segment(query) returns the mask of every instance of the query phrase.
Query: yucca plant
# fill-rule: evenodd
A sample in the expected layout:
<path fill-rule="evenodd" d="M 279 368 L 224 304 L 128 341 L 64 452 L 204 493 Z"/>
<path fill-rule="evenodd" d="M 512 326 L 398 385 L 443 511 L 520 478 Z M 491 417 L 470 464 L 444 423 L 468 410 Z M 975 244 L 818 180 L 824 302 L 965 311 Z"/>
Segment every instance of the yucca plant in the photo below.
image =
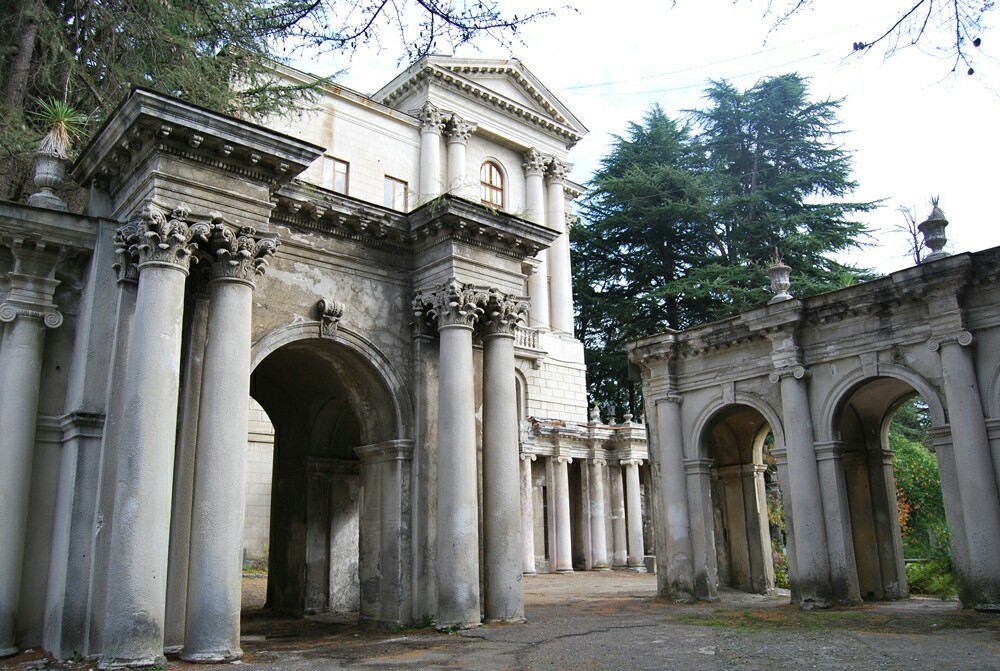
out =
<path fill-rule="evenodd" d="M 31 117 L 48 131 L 40 142 L 38 148 L 38 153 L 54 156 L 68 160 L 73 141 L 80 137 L 88 122 L 87 115 L 79 111 L 64 100 L 51 99 L 38 101 L 39 109 L 31 113 Z"/>

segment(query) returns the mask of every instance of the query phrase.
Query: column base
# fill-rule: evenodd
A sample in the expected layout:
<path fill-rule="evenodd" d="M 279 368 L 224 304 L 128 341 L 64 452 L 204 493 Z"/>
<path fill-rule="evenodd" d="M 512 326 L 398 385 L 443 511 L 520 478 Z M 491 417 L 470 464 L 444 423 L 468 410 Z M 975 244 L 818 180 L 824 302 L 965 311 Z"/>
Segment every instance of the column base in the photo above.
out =
<path fill-rule="evenodd" d="M 648 571 L 645 565 L 635 566 L 630 566 L 626 567 L 628 572 L 641 573 L 647 573 Z"/>
<path fill-rule="evenodd" d="M 104 658 L 98 663 L 98 668 L 102 670 L 115 669 L 141 668 L 146 667 L 166 667 L 167 661 L 165 656 L 161 654 L 149 657 L 135 658 L 130 659 L 126 658 Z"/>
<path fill-rule="evenodd" d="M 183 645 L 176 645 L 172 646 L 165 646 L 163 652 L 166 657 L 175 657 L 179 656 L 183 649 Z"/>
<path fill-rule="evenodd" d="M 0 649 L 0 658 L 4 658 L 9 657 L 15 655 L 19 652 L 19 648 L 15 646 L 11 647 Z"/>
<path fill-rule="evenodd" d="M 527 619 L 523 616 L 516 616 L 518 617 L 504 618 L 488 618 L 484 620 L 484 624 L 523 624 L 527 623 Z"/>
<path fill-rule="evenodd" d="M 611 567 L 605 565 L 603 566 L 594 566 L 591 570 L 595 572 L 606 572 L 611 571 Z"/>
<path fill-rule="evenodd" d="M 465 630 L 477 628 L 481 626 L 482 622 L 476 622 L 474 623 L 454 623 L 450 624 L 444 623 L 435 623 L 434 628 L 440 632 L 448 632 L 460 630 Z"/>
<path fill-rule="evenodd" d="M 556 572 L 558 574 L 564 574 L 575 573 L 574 569 L 570 568 L 566 568 L 562 569 L 557 569 Z"/>
<path fill-rule="evenodd" d="M 180 657 L 184 661 L 192 663 L 225 663 L 240 660 L 243 655 L 242 650 L 238 648 L 235 650 L 215 651 L 215 652 L 182 653 Z"/>
<path fill-rule="evenodd" d="M 524 571 L 523 570 L 522 575 L 528 576 L 529 575 L 537 575 L 537 571 L 533 570 L 529 571 Z"/>

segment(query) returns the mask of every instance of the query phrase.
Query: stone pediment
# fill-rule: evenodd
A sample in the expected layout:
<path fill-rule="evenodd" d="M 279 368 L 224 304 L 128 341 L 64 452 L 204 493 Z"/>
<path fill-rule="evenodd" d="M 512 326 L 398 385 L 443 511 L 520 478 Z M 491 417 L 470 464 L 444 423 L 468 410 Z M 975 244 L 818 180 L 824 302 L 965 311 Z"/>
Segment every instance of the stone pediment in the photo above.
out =
<path fill-rule="evenodd" d="M 560 137 L 571 147 L 587 133 L 587 129 L 519 60 L 469 59 L 440 56 L 429 56 L 418 61 L 373 95 L 373 99 L 392 108 L 405 99 L 415 90 L 423 86 L 439 86 L 492 107 L 506 114 L 542 128 Z"/>

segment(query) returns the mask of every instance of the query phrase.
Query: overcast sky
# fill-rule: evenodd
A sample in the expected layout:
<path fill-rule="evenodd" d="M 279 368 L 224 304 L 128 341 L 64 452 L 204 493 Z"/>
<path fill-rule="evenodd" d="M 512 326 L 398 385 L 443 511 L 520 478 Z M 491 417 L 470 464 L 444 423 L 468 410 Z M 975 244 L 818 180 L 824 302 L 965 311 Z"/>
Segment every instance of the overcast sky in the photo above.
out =
<path fill-rule="evenodd" d="M 709 79 L 727 79 L 745 89 L 762 78 L 794 71 L 810 78 L 814 98 L 843 98 L 841 143 L 853 153 L 857 200 L 885 199 L 884 207 L 864 217 L 875 232 L 872 246 L 851 260 L 884 273 L 909 266 L 904 238 L 890 229 L 903 221 L 897 206 L 914 206 L 920 220 L 930 212 L 929 197 L 938 194 L 949 221 L 949 251 L 974 251 L 1000 244 L 997 195 L 1000 190 L 1000 172 L 994 164 L 1000 157 L 1000 69 L 991 40 L 1000 41 L 1000 31 L 984 30 L 982 47 L 974 51 L 976 75 L 950 74 L 952 61 L 936 57 L 929 45 L 902 50 L 886 62 L 878 50 L 860 58 L 850 56 L 852 42 L 877 36 L 896 19 L 893 9 L 911 1 L 815 0 L 815 6 L 769 34 L 774 17 L 764 16 L 767 0 L 678 0 L 674 6 L 667 0 L 577 0 L 577 11 L 561 10 L 556 17 L 537 22 L 520 33 L 525 45 L 514 45 L 514 53 L 591 131 L 571 153 L 574 181 L 587 182 L 615 134 L 625 134 L 629 121 L 639 121 L 652 104 L 659 103 L 668 114 L 680 116 L 688 109 L 703 106 L 702 93 Z M 397 54 L 388 49 L 379 54 L 360 52 L 348 63 L 330 60 L 297 63 L 298 67 L 323 75 L 348 67 L 340 83 L 363 93 L 374 93 L 402 67 L 396 65 Z M 484 41 L 478 51 L 465 49 L 458 55 L 507 58 L 511 53 Z M 520 0 L 501 0 L 500 6 L 518 11 L 538 5 Z M 1000 10 L 986 16 L 995 23 Z"/>

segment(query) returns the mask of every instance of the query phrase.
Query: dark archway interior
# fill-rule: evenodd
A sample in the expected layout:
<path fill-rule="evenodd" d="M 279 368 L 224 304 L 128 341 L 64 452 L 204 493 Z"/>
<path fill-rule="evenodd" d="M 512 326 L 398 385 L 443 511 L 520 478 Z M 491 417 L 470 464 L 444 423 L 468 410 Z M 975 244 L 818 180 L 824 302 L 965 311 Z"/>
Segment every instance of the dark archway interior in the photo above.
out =
<path fill-rule="evenodd" d="M 854 550 L 861 596 L 865 599 L 900 599 L 908 596 L 891 451 L 888 444 L 888 429 L 892 416 L 899 406 L 915 394 L 912 387 L 898 379 L 882 377 L 865 382 L 849 395 L 839 415 L 839 435 L 844 444 L 844 470 Z"/>
<path fill-rule="evenodd" d="M 359 608 L 360 590 L 358 567 L 361 519 L 360 465 L 353 449 L 374 441 L 392 430 L 392 423 L 384 421 L 388 398 L 356 355 L 333 341 L 316 339 L 296 342 L 280 348 L 265 358 L 252 374 L 251 393 L 268 414 L 275 428 L 269 551 L 268 607 L 278 613 L 298 616 L 326 611 L 347 612 Z"/>
<path fill-rule="evenodd" d="M 712 418 L 704 434 L 703 453 L 715 461 L 712 470 L 712 490 L 716 551 L 720 584 L 749 592 L 764 593 L 774 587 L 774 572 L 771 556 L 771 542 L 768 521 L 763 459 L 763 444 L 771 428 L 761 413 L 747 405 L 735 405 L 723 409 Z"/>

